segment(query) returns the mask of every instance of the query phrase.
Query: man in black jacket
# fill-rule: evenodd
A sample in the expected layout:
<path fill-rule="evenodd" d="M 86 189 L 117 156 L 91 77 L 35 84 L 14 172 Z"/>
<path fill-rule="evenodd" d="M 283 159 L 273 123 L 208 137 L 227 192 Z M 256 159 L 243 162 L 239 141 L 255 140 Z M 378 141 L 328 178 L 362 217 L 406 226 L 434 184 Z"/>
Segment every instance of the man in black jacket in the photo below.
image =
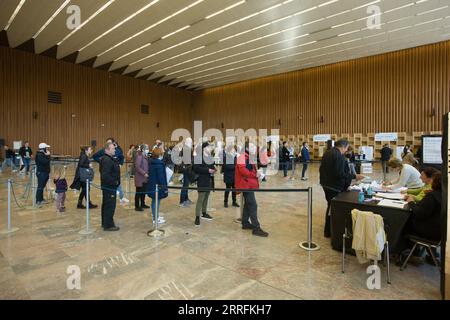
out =
<path fill-rule="evenodd" d="M 26 141 L 24 145 L 19 150 L 19 155 L 21 156 L 23 165 L 21 167 L 19 171 L 23 172 L 22 171 L 25 167 L 26 169 L 26 174 L 28 174 L 29 173 L 31 158 L 33 154 L 33 153 L 28 141 Z"/>
<path fill-rule="evenodd" d="M 328 238 L 331 236 L 330 217 L 330 208 L 331 200 L 338 195 L 338 194 L 347 190 L 351 183 L 352 179 L 362 180 L 364 177 L 360 175 L 355 175 L 350 172 L 349 164 L 344 155 L 347 151 L 349 147 L 349 141 L 342 139 L 337 141 L 334 147 L 325 152 L 322 159 L 320 169 L 320 183 L 323 188 L 328 205 L 326 213 L 325 222 L 324 236 Z"/>
<path fill-rule="evenodd" d="M 43 193 L 49 179 L 51 158 L 50 157 L 50 153 L 48 149 L 50 146 L 45 143 L 41 143 L 39 146 L 39 150 L 36 155 L 35 159 L 36 165 L 36 173 L 38 181 L 38 186 L 36 192 L 36 203 L 38 207 L 41 207 L 42 205 L 47 203 L 43 197 Z"/>
<path fill-rule="evenodd" d="M 282 144 L 282 146 L 280 156 L 281 168 L 282 166 L 284 178 L 288 178 L 287 173 L 290 160 L 290 153 L 287 147 L 287 143 L 285 140 Z"/>
<path fill-rule="evenodd" d="M 102 226 L 105 231 L 118 231 L 120 227 L 116 227 L 113 219 L 116 207 L 117 188 L 120 184 L 120 166 L 118 160 L 114 158 L 116 150 L 115 151 L 115 146 L 112 142 L 108 142 L 104 149 L 105 154 L 101 157 L 100 162 L 101 185 L 102 189 L 103 197 L 101 212 L 102 210 Z"/>
<path fill-rule="evenodd" d="M 393 152 L 391 148 L 390 148 L 388 144 L 385 144 L 381 150 L 380 152 L 381 154 L 382 167 L 383 171 L 383 176 L 385 180 L 386 177 L 386 173 L 390 172 L 389 171 L 388 163 L 391 158 Z"/>

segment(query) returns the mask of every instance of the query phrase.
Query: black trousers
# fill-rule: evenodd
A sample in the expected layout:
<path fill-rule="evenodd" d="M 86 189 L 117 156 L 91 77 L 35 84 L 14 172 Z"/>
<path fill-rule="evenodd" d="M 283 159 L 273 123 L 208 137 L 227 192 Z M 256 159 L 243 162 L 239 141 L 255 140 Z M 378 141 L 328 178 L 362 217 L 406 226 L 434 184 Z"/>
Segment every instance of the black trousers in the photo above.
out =
<path fill-rule="evenodd" d="M 103 197 L 101 210 L 102 214 L 102 227 L 105 228 L 110 228 L 115 227 L 114 220 L 115 219 L 113 219 L 116 207 L 116 202 L 117 194 L 116 196 L 117 191 L 108 187 L 104 187 L 109 189 L 105 190 L 104 188 L 102 191 Z"/>
<path fill-rule="evenodd" d="M 233 189 L 235 188 L 235 184 L 233 183 L 226 183 L 226 188 L 229 189 Z M 230 191 L 225 191 L 225 195 L 224 202 L 227 203 L 229 203 L 228 202 Z M 236 192 L 232 192 L 232 199 L 233 203 L 236 203 Z"/>
<path fill-rule="evenodd" d="M 326 188 L 323 188 L 325 195 L 327 203 L 327 209 L 325 215 L 325 219 L 324 236 L 327 238 L 331 237 L 331 200 L 339 194 L 340 192 Z"/>
<path fill-rule="evenodd" d="M 141 187 L 136 187 L 135 202 L 135 208 L 143 208 L 145 204 L 145 196 L 146 196 L 144 192 L 145 192 L 147 188 L 147 184 L 143 184 L 143 186 Z"/>
<path fill-rule="evenodd" d="M 82 205 L 83 201 L 86 197 L 86 182 L 80 182 L 81 190 L 78 200 L 78 205 Z"/>
<path fill-rule="evenodd" d="M 243 226 L 247 226 L 251 223 L 254 227 L 259 228 L 260 224 L 257 217 L 257 204 L 254 192 L 245 192 L 243 193 L 244 199 L 244 204 L 242 220 L 242 224 Z"/>

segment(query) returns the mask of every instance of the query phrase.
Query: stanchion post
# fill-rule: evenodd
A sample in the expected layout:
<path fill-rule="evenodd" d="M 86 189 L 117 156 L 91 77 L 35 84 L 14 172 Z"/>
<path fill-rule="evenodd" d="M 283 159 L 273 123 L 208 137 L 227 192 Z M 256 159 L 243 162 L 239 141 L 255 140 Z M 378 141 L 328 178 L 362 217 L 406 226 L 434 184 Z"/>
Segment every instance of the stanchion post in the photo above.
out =
<path fill-rule="evenodd" d="M 86 181 L 86 227 L 85 229 L 80 231 L 79 234 L 86 235 L 92 234 L 95 230 L 90 227 L 90 181 L 88 178 Z"/>
<path fill-rule="evenodd" d="M 303 249 L 307 251 L 316 251 L 320 249 L 320 246 L 312 242 L 312 189 L 310 186 L 308 189 L 308 202 L 307 223 L 308 231 L 307 229 L 308 235 L 308 241 L 300 243 L 299 246 Z"/>
<path fill-rule="evenodd" d="M 11 219 L 11 205 L 12 199 L 11 195 L 12 191 L 12 179 L 8 179 L 7 184 L 8 196 L 7 213 L 8 215 L 7 220 L 7 230 L 1 231 L 0 230 L 0 234 L 7 234 L 12 233 L 20 229 L 16 228 L 12 228 Z"/>
<path fill-rule="evenodd" d="M 33 204 L 32 202 L 33 207 L 36 207 L 36 194 L 37 190 L 36 179 L 36 167 L 35 165 L 32 169 L 31 173 L 32 177 L 32 186 L 31 190 L 32 194 L 32 198 Z"/>
<path fill-rule="evenodd" d="M 155 190 L 155 196 L 153 200 L 151 201 L 156 201 L 155 204 L 155 220 L 154 222 L 155 228 L 147 233 L 148 236 L 153 237 L 159 237 L 163 235 L 164 235 L 165 231 L 163 230 L 159 230 L 159 185 L 156 185 Z"/>

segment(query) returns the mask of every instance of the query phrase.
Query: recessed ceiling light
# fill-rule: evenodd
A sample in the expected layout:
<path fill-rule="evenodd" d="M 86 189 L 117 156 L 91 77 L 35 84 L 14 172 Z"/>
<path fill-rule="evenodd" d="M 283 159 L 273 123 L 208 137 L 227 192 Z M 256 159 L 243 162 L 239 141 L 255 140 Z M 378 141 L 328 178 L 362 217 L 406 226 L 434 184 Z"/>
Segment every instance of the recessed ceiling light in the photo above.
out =
<path fill-rule="evenodd" d="M 24 4 L 25 2 L 25 0 L 21 0 L 8 21 L 7 25 L 5 26 L 4 30 L 7 31 L 11 25 L 13 21 Z"/>
<path fill-rule="evenodd" d="M 38 31 L 38 32 L 31 38 L 36 39 L 39 35 L 54 19 L 70 2 L 72 0 L 66 0 L 57 10 Z"/>

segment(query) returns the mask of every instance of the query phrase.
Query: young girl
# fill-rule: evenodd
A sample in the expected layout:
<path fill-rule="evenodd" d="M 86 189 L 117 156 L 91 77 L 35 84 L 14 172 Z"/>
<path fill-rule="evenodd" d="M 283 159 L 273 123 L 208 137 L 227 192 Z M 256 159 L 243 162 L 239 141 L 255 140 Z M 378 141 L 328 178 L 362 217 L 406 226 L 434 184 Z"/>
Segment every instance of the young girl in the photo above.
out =
<path fill-rule="evenodd" d="M 68 189 L 67 181 L 65 177 L 66 176 L 65 167 L 65 165 L 63 171 L 60 167 L 55 170 L 54 180 L 53 180 L 56 187 L 55 190 L 56 196 L 57 194 L 56 201 L 56 209 L 58 213 L 63 213 L 65 210 L 65 205 L 64 207 L 66 197 L 66 193 Z"/>

